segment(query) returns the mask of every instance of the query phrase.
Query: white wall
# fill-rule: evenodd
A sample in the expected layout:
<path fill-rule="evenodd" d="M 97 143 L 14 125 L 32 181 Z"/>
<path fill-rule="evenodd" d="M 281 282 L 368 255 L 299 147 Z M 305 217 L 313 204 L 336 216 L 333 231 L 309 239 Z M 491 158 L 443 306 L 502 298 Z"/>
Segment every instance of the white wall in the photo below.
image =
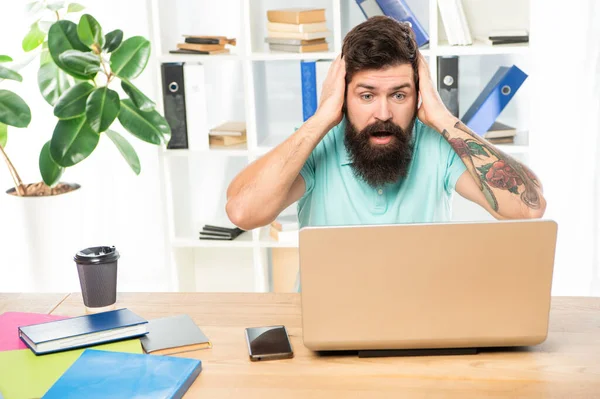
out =
<path fill-rule="evenodd" d="M 86 246 L 105 245 L 115 245 L 121 254 L 118 288 L 122 291 L 144 290 L 169 290 L 169 283 L 165 260 L 165 252 L 157 151 L 156 147 L 142 142 L 121 129 L 136 149 L 140 158 L 142 171 L 139 177 L 134 174 L 107 137 L 102 137 L 97 149 L 90 157 L 74 167 L 67 169 L 61 180 L 82 184 L 84 201 L 83 240 Z M 2 88 L 13 88 L 25 98 L 31 108 L 33 117 L 31 124 L 27 129 L 9 129 L 9 141 L 6 149 L 25 183 L 41 181 L 38 168 L 38 158 L 41 147 L 51 137 L 56 121 L 51 108 L 40 95 L 37 86 L 37 60 L 21 71 L 24 83 L 7 85 L 6 81 L 0 84 Z M 87 1 L 80 1 L 101 24 L 105 32 L 118 28 L 124 31 L 125 38 L 140 34 L 150 39 L 146 0 L 117 0 Z M 10 275 L 9 269 L 20 267 L 19 262 L 23 251 L 36 251 L 26 243 L 13 239 L 11 226 L 20 222 L 15 216 L 1 212 L 6 205 L 5 190 L 14 185 L 3 163 L 0 170 L 0 276 Z M 15 2 L 3 1 L 0 21 L 0 53 L 13 55 L 13 59 L 22 54 L 21 41 L 31 23 L 24 12 L 25 2 L 19 1 Z M 146 70 L 134 83 L 149 95 L 155 99 L 155 83 L 151 62 Z M 20 287 L 5 279 L 0 282 L 0 291 L 21 291 Z M 70 226 L 56 225 L 55 233 L 58 237 L 66 234 Z M 73 247 L 73 254 L 80 249 Z M 71 258 L 64 261 L 72 263 Z"/>

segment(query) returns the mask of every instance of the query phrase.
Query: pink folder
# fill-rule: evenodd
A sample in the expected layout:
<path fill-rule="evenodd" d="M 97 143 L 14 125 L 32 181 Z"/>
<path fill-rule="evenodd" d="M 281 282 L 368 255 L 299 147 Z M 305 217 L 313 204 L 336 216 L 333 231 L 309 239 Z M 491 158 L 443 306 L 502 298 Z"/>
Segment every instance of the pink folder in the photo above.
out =
<path fill-rule="evenodd" d="M 6 312 L 1 314 L 0 315 L 0 351 L 4 351 L 22 349 L 27 349 L 27 347 L 19 337 L 18 327 L 35 324 L 64 319 L 68 317 L 35 313 L 13 312 Z"/>

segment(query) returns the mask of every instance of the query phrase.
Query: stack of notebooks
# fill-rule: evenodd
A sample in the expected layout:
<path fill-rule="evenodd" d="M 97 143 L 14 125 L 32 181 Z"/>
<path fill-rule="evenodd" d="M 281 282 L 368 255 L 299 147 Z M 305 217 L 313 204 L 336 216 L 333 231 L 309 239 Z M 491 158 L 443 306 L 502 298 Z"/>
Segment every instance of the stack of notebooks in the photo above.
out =
<path fill-rule="evenodd" d="M 488 142 L 495 144 L 513 144 L 516 134 L 516 129 L 513 127 L 504 124 L 500 122 L 495 122 L 492 126 L 483 136 Z"/>
<path fill-rule="evenodd" d="M 445 30 L 449 45 L 472 45 L 473 41 L 469 26 L 465 14 L 462 2 L 462 0 L 438 0 L 438 4 L 441 17 Z"/>
<path fill-rule="evenodd" d="M 200 233 L 200 240 L 233 240 L 243 233 L 246 232 L 238 227 L 229 228 L 231 227 L 225 227 L 210 225 L 204 225 L 203 229 Z"/>
<path fill-rule="evenodd" d="M 226 147 L 228 146 L 245 144 L 247 142 L 246 133 L 246 127 L 245 122 L 226 122 L 209 130 L 209 143 L 211 147 Z"/>
<path fill-rule="evenodd" d="M 529 34 L 527 30 L 495 30 L 491 31 L 487 37 L 478 37 L 478 39 L 486 44 L 491 45 L 501 45 L 514 44 L 529 43 Z"/>
<path fill-rule="evenodd" d="M 7 312 L 0 315 L 0 391 L 5 398 L 63 398 L 67 397 L 104 398 L 124 398 L 141 397 L 164 398 L 181 398 L 189 388 L 203 368 L 199 360 L 153 355 L 158 354 L 162 355 L 185 352 L 211 347 L 209 340 L 187 315 L 147 321 L 126 308 L 113 311 L 71 318 L 32 313 Z"/>
<path fill-rule="evenodd" d="M 214 54 L 226 54 L 230 53 L 230 49 L 225 47 L 227 45 L 236 46 L 236 38 L 231 39 L 224 36 L 207 36 L 187 35 L 183 35 L 185 42 L 177 44 L 177 50 L 171 50 L 170 53 L 201 54 L 209 55 Z"/>
<path fill-rule="evenodd" d="M 298 241 L 299 225 L 297 215 L 280 215 L 271 223 L 270 228 L 270 237 L 277 241 L 282 242 L 294 242 Z"/>
<path fill-rule="evenodd" d="M 267 10 L 267 24 L 268 36 L 264 41 L 269 44 L 270 50 L 298 53 L 317 52 L 328 51 L 328 44 L 326 40 L 330 33 L 326 26 L 325 9 L 296 8 Z"/>

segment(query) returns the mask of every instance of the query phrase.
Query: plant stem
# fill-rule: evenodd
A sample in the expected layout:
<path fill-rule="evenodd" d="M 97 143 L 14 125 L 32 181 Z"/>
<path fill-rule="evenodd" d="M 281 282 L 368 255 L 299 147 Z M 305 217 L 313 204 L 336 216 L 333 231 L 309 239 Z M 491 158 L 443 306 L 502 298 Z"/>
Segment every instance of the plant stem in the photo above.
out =
<path fill-rule="evenodd" d="M 25 189 L 21 179 L 13 165 L 4 150 L 2 146 L 0 144 L 0 152 L 2 155 L 8 167 L 14 182 L 16 191 L 19 196 L 24 196 L 25 194 Z"/>
<path fill-rule="evenodd" d="M 60 16 L 58 12 L 59 11 L 55 11 L 56 17 L 57 17 L 57 21 L 61 20 L 60 19 Z"/>

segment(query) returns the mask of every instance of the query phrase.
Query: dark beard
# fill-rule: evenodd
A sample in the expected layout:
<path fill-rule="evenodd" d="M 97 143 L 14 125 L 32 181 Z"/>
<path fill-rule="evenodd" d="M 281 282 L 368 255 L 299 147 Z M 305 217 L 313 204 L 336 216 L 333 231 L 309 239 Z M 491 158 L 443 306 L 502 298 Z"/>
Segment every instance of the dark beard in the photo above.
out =
<path fill-rule="evenodd" d="M 411 140 L 415 119 L 414 117 L 406 131 L 391 121 L 374 123 L 365 127 L 362 131 L 358 132 L 352 123 L 347 119 L 344 142 L 352 163 L 354 174 L 373 187 L 380 187 L 387 183 L 394 183 L 407 175 L 413 153 Z M 388 144 L 381 145 L 371 144 L 370 139 L 372 135 L 380 135 L 383 131 L 393 136 Z"/>

